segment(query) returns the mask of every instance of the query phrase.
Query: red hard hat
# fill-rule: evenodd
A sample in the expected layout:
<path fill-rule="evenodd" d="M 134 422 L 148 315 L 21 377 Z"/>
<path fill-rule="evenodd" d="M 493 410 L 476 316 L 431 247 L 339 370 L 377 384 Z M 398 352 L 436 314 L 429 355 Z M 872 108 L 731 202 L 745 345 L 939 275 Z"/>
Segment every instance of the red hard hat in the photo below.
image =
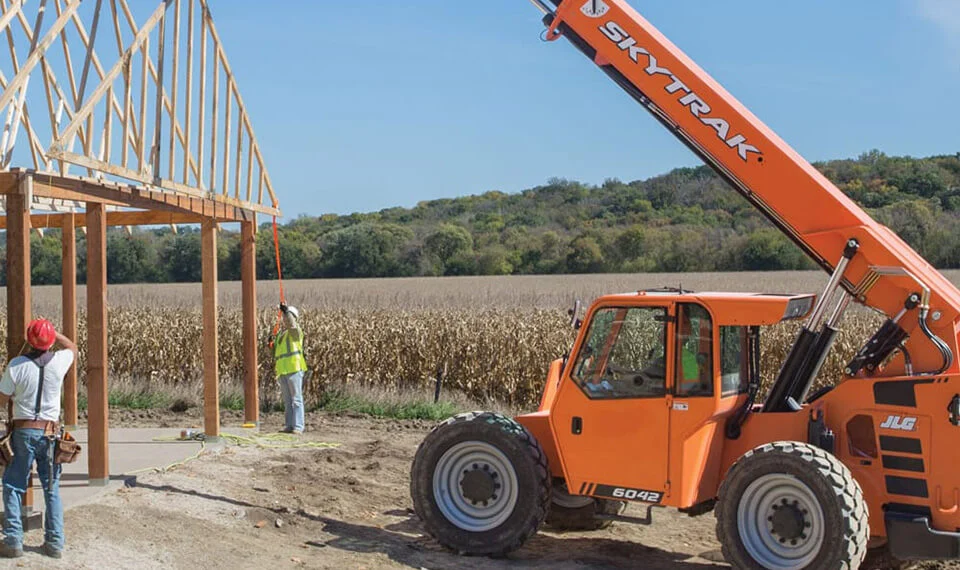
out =
<path fill-rule="evenodd" d="M 45 351 L 51 348 L 55 342 L 56 338 L 56 332 L 52 323 L 45 319 L 36 319 L 29 324 L 27 331 L 27 342 L 34 348 L 38 350 Z"/>

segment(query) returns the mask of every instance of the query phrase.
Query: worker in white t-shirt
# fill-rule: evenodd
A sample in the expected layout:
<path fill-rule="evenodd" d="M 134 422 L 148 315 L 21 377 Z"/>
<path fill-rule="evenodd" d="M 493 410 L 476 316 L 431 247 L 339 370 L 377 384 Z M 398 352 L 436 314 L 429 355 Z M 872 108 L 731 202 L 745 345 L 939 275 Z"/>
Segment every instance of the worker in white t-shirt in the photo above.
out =
<path fill-rule="evenodd" d="M 4 507 L 3 542 L 0 546 L 0 556 L 12 558 L 23 556 L 23 532 L 20 509 L 33 464 L 37 463 L 37 471 L 43 488 L 46 511 L 44 522 L 45 539 L 42 549 L 43 554 L 55 558 L 61 558 L 64 546 L 63 511 L 59 493 L 61 465 L 54 463 L 55 437 L 59 430 L 61 391 L 64 377 L 77 358 L 77 347 L 73 342 L 57 332 L 48 320 L 39 319 L 30 323 L 27 332 L 28 353 L 11 360 L 0 381 L 0 410 L 12 401 L 13 419 L 13 434 L 11 441 L 15 455 L 3 474 L 3 501 Z M 52 350 L 55 344 L 59 344 L 64 350 Z"/>

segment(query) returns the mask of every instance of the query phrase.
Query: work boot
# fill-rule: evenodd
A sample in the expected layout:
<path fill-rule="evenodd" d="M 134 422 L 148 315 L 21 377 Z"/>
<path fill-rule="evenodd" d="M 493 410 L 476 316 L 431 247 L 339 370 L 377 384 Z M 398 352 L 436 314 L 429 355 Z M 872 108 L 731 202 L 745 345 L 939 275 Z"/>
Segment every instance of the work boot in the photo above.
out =
<path fill-rule="evenodd" d="M 286 427 L 280 430 L 279 429 L 279 433 L 289 434 L 294 432 L 293 428 L 290 428 Z"/>
<path fill-rule="evenodd" d="M 59 559 L 62 558 L 62 550 L 57 548 L 49 543 L 44 543 L 41 549 L 42 554 L 55 559 Z"/>
<path fill-rule="evenodd" d="M 0 557 L 7 558 L 17 558 L 22 557 L 24 553 L 21 547 L 14 547 L 9 545 L 5 543 L 0 543 Z"/>

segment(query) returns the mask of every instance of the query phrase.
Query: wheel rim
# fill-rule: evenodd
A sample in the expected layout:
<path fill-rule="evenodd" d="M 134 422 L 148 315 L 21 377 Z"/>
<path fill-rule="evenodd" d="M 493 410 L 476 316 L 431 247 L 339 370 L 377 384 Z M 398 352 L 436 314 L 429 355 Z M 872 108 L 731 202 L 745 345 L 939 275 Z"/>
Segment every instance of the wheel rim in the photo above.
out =
<path fill-rule="evenodd" d="M 512 515 L 518 499 L 518 484 L 516 472 L 508 458 L 496 447 L 485 442 L 470 441 L 457 444 L 445 452 L 438 462 L 433 475 L 433 492 L 438 507 L 445 518 L 459 528 L 473 532 L 482 532 L 497 528 Z"/>
<path fill-rule="evenodd" d="M 813 492 L 808 486 L 794 476 L 782 474 L 769 474 L 759 478 L 748 486 L 740 500 L 737 515 L 738 530 L 742 542 L 749 555 L 757 562 L 772 570 L 785 570 L 807 567 L 817 557 L 823 544 L 825 529 L 823 509 Z"/>

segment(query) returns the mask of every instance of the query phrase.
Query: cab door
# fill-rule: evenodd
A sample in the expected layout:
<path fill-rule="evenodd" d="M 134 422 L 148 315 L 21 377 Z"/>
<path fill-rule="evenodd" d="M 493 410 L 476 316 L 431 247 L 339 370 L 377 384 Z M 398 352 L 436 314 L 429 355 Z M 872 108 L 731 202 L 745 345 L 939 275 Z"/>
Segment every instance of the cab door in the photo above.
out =
<path fill-rule="evenodd" d="M 571 493 L 658 503 L 663 502 L 667 487 L 669 443 L 669 410 L 672 403 L 670 393 L 673 367 L 673 303 L 596 307 L 588 317 L 586 330 L 575 347 L 551 411 L 551 428 L 555 436 L 568 488 Z"/>

